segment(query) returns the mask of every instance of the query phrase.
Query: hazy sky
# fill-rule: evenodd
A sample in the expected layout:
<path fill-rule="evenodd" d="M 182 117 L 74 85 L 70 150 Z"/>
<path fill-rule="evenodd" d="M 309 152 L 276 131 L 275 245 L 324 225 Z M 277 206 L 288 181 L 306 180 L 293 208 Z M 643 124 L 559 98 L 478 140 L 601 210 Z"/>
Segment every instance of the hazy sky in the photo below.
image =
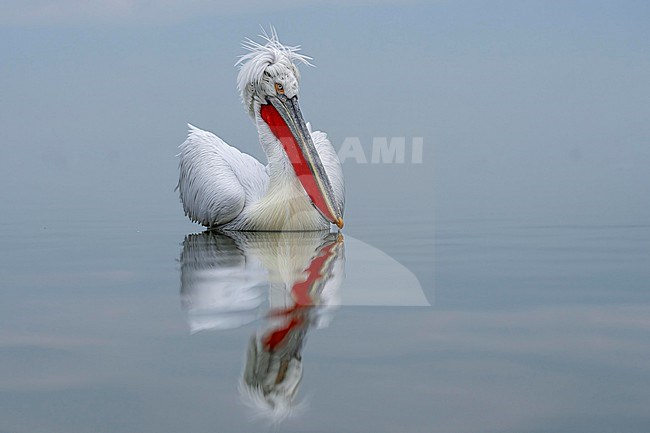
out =
<path fill-rule="evenodd" d="M 137 0 L 4 1 L 0 6 L 0 175 L 3 218 L 19 218 L 26 212 L 46 215 L 53 208 L 82 212 L 91 208 L 111 217 L 160 215 L 184 217 L 174 189 L 177 177 L 177 145 L 184 140 L 187 122 L 215 132 L 231 144 L 261 158 L 255 130 L 244 111 L 235 88 L 236 62 L 242 39 L 259 34 L 259 25 L 275 24 L 282 42 L 301 45 L 317 66 L 302 69 L 301 108 L 314 128 L 326 131 L 337 148 L 346 137 L 357 137 L 369 157 L 375 137 L 423 137 L 423 164 L 388 165 L 344 163 L 348 190 L 347 217 L 361 219 L 366 212 L 385 214 L 392 223 L 397 212 L 447 219 L 507 217 L 556 222 L 602 221 L 624 223 L 647 222 L 650 217 L 648 190 L 650 183 L 650 3 L 643 1 L 524 1 L 350 2 L 288 1 L 243 3 L 169 0 L 163 3 Z"/>

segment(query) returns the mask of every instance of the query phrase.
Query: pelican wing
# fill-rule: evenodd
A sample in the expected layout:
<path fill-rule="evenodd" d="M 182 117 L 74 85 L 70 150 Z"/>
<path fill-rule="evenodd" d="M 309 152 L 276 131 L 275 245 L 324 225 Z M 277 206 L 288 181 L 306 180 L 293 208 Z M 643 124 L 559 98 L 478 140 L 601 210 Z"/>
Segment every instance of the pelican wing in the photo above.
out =
<path fill-rule="evenodd" d="M 247 200 L 258 198 L 263 194 L 268 183 L 268 176 L 263 165 L 249 155 L 241 152 L 210 132 L 188 125 L 189 129 L 188 136 L 184 143 L 180 145 L 180 176 L 178 186 L 185 213 L 193 221 L 208 227 L 218 226 L 230 222 L 240 214 Z"/>

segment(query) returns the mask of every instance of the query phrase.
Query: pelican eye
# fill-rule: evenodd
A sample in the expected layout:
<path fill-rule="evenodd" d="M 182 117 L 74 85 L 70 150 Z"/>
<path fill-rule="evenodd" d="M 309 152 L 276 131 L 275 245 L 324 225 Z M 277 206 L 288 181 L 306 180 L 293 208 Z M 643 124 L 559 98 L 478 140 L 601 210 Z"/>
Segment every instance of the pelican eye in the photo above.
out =
<path fill-rule="evenodd" d="M 275 89 L 276 93 L 280 94 L 284 94 L 284 89 L 281 83 L 275 83 Z"/>

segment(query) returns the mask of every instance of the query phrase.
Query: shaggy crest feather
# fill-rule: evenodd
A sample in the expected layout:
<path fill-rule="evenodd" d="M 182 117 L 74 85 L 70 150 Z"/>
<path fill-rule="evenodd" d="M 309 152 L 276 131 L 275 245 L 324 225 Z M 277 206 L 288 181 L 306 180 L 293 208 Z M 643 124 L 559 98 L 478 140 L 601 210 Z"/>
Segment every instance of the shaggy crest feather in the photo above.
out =
<path fill-rule="evenodd" d="M 246 37 L 241 46 L 249 52 L 241 56 L 235 65 L 240 67 L 237 79 L 237 85 L 243 103 L 251 115 L 254 95 L 253 90 L 261 85 L 266 69 L 275 65 L 282 66 L 290 69 L 298 81 L 300 77 L 295 61 L 311 66 L 311 57 L 299 53 L 301 46 L 286 46 L 280 42 L 275 28 L 271 26 L 269 35 L 262 27 L 262 33 L 258 36 L 265 41 L 264 45 Z"/>

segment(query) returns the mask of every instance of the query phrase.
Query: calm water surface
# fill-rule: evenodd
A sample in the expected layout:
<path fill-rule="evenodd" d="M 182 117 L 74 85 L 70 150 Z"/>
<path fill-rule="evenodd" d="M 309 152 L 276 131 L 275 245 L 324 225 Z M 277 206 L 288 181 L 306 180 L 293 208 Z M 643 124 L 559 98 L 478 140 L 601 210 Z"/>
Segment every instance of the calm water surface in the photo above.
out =
<path fill-rule="evenodd" d="M 650 225 L 535 225 L 520 221 L 436 221 L 412 217 L 397 228 L 352 215 L 342 237 L 319 235 L 230 235 L 206 233 L 178 218 L 148 221 L 108 220 L 80 215 L 76 217 L 1 223 L 0 265 L 3 301 L 0 305 L 0 432 L 225 432 L 254 431 L 373 432 L 650 432 Z"/>

